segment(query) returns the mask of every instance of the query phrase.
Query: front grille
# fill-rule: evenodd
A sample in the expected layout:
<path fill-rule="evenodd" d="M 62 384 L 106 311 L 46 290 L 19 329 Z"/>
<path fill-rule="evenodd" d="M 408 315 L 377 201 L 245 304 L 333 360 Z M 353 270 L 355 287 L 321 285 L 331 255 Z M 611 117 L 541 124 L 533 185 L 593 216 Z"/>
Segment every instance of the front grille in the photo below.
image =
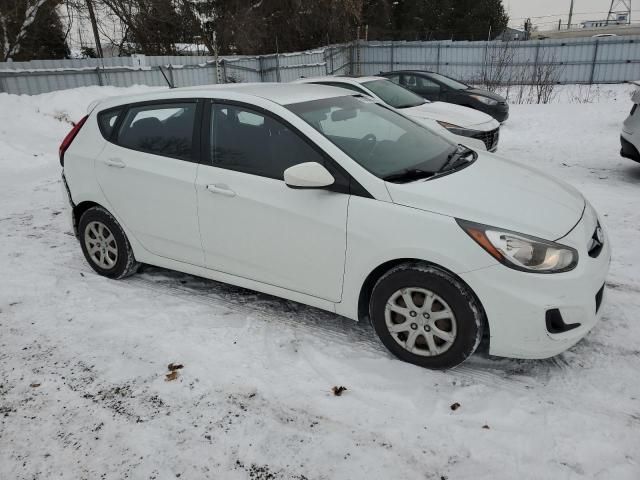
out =
<path fill-rule="evenodd" d="M 605 286 L 604 283 L 601 288 L 597 293 L 595 297 L 596 307 L 596 312 L 597 314 L 599 310 L 602 303 Z"/>
<path fill-rule="evenodd" d="M 604 234 L 601 227 L 599 223 L 598 223 L 589 241 L 588 246 L 588 252 L 589 256 L 593 258 L 597 258 L 601 252 L 604 245 Z"/>
<path fill-rule="evenodd" d="M 497 146 L 499 141 L 499 127 L 495 129 L 487 132 L 479 132 L 471 137 L 483 141 L 488 151 L 494 150 Z"/>

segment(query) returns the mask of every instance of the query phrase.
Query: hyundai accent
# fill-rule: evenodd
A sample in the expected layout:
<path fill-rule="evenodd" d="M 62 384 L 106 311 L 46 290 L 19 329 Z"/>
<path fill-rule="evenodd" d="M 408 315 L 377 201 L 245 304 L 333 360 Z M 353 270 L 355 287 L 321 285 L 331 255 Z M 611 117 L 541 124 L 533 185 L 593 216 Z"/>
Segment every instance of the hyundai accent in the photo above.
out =
<path fill-rule="evenodd" d="M 59 153 L 74 229 L 87 262 L 99 274 L 116 280 L 135 273 L 142 262 L 248 288 L 318 307 L 357 320 L 368 320 L 385 346 L 400 359 L 429 368 L 451 368 L 473 354 L 486 331 L 491 355 L 542 359 L 562 352 L 583 338 L 601 316 L 605 279 L 609 266 L 610 246 L 598 214 L 577 190 L 525 165 L 456 144 L 386 106 L 340 88 L 302 84 L 237 84 L 225 86 L 188 88 L 108 99 L 94 105 L 63 141 Z"/>

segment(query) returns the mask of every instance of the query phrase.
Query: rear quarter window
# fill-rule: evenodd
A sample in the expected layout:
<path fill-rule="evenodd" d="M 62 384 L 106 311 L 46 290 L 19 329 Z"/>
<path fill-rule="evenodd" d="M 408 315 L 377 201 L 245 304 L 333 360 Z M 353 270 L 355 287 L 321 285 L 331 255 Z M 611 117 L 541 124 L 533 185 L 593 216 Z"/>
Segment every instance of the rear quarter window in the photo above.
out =
<path fill-rule="evenodd" d="M 110 139 L 117 121 L 118 117 L 122 111 L 122 108 L 115 108 L 117 109 L 112 109 L 101 112 L 98 115 L 98 122 L 99 128 L 102 134 L 105 139 Z"/>

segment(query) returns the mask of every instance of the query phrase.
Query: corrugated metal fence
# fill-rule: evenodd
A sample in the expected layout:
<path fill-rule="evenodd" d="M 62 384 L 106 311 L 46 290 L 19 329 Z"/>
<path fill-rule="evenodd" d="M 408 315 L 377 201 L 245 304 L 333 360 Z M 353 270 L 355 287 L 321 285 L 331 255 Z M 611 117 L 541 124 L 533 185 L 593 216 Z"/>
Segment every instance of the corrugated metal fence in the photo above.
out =
<path fill-rule="evenodd" d="M 138 84 L 157 86 L 171 85 L 176 87 L 233 82 L 287 82 L 298 78 L 331 74 L 354 74 L 375 75 L 382 71 L 405 69 L 427 69 L 440 72 L 470 83 L 480 83 L 490 77 L 499 83 L 527 83 L 536 69 L 543 66 L 553 70 L 555 83 L 616 83 L 640 79 L 640 35 L 602 38 L 576 38 L 561 40 L 470 42 L 437 41 L 433 42 L 357 42 L 302 52 L 253 56 L 220 57 L 217 66 L 213 58 L 205 56 L 149 56 L 139 55 L 101 59 L 59 60 L 38 60 L 27 62 L 0 62 L 0 92 L 20 94 L 35 94 L 80 86 L 97 85 L 127 86 Z"/>
<path fill-rule="evenodd" d="M 640 35 L 596 38 L 591 37 L 556 40 L 469 42 L 438 41 L 432 42 L 370 42 L 360 47 L 354 58 L 354 73 L 372 75 L 385 71 L 407 69 L 423 69 L 436 71 L 469 83 L 480 83 L 484 79 L 497 76 L 496 70 L 500 70 L 500 83 L 524 83 L 531 80 L 532 70 L 544 66 L 549 71 L 553 70 L 554 81 L 558 83 L 616 83 L 640 79 Z"/>
<path fill-rule="evenodd" d="M 310 51 L 258 56 L 239 56 L 219 57 L 217 65 L 213 57 L 203 56 L 150 56 L 138 55 L 100 59 L 36 60 L 25 62 L 0 62 L 0 92 L 19 94 L 36 94 L 63 89 L 94 85 L 105 85 L 123 87 L 134 85 L 167 86 L 179 87 L 232 82 L 286 82 L 305 76 L 314 76 L 349 73 L 351 45 L 336 45 Z"/>

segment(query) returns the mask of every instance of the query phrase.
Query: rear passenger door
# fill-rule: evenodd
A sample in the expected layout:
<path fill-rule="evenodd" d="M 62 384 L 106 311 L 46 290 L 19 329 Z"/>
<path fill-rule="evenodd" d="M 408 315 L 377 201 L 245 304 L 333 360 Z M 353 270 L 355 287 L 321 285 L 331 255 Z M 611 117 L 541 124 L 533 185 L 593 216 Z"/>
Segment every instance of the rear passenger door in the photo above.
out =
<path fill-rule="evenodd" d="M 155 255 L 196 265 L 203 265 L 203 255 L 198 228 L 195 185 L 197 167 L 202 103 L 195 100 L 179 100 L 131 105 L 119 113 L 117 124 L 107 117 L 108 112 L 99 113 L 99 120 L 103 134 L 109 140 L 96 162 L 97 178 L 112 211 L 144 248 Z"/>
<path fill-rule="evenodd" d="M 258 108 L 236 103 L 213 103 L 206 112 L 205 152 L 197 174 L 198 215 L 207 268 L 335 302 L 341 298 L 346 246 L 346 225 L 349 196 L 348 180 L 332 167 L 321 153 L 288 124 Z M 294 189 L 287 187 L 282 175 L 288 167 L 304 162 L 317 162 L 325 165 L 337 179 L 334 191 L 322 189 Z"/>

